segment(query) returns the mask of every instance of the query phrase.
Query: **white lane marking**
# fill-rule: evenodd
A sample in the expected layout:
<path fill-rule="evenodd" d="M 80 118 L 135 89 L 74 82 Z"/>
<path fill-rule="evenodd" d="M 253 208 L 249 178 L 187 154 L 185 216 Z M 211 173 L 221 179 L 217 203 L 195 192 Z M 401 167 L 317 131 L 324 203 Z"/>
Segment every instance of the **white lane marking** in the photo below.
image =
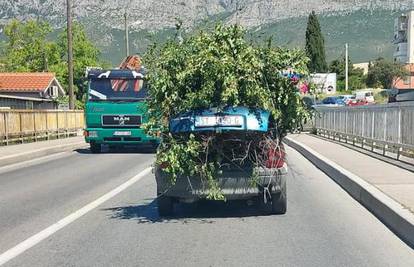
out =
<path fill-rule="evenodd" d="M 147 175 L 151 173 L 151 167 L 148 167 L 127 181 L 116 188 L 71 214 L 45 229 L 38 233 L 34 235 L 10 249 L 6 251 L 0 255 L 0 266 L 1 266 L 42 241 L 66 226 L 78 219 L 84 215 L 115 196 L 134 184 Z"/>
<path fill-rule="evenodd" d="M 75 143 L 71 143 L 63 145 L 58 145 L 50 147 L 43 148 L 20 153 L 14 154 L 12 154 L 8 156 L 4 156 L 0 158 L 0 160 L 3 160 L 16 157 L 28 155 L 33 153 L 40 152 L 52 149 L 64 149 L 68 147 L 85 145 L 85 142 L 77 142 Z"/>
<path fill-rule="evenodd" d="M 0 167 L 0 174 L 17 168 L 28 167 L 40 162 L 41 163 L 46 162 L 50 160 L 57 159 L 66 154 L 71 155 L 75 153 L 76 152 L 69 151 L 65 151 L 67 152 L 62 152 L 56 153 L 38 158 L 25 161 L 11 164 Z"/>

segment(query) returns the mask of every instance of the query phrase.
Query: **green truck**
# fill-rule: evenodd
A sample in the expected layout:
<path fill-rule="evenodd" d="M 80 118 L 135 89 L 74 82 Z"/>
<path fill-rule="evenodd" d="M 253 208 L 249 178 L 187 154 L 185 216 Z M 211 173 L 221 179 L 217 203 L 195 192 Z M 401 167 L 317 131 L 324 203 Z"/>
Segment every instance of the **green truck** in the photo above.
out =
<path fill-rule="evenodd" d="M 147 135 L 142 128 L 141 125 L 147 121 L 147 106 L 146 101 L 148 97 L 148 89 L 145 80 L 145 73 L 142 68 L 137 71 L 129 69 L 115 69 L 111 70 L 91 69 L 87 71 L 88 85 L 88 97 L 86 105 L 85 114 L 86 128 L 84 133 L 86 142 L 90 144 L 91 153 L 100 153 L 102 145 L 107 145 L 110 147 L 119 147 L 135 145 L 148 145 L 154 148 L 158 145 L 159 139 Z"/>

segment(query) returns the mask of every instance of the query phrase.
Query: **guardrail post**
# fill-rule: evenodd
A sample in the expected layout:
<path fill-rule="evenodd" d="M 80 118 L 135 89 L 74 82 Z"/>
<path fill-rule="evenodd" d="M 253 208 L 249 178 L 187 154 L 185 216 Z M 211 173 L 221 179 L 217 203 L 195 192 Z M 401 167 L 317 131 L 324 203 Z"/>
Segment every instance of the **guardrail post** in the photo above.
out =
<path fill-rule="evenodd" d="M 49 118 L 48 113 L 50 112 L 46 111 L 48 112 L 45 112 L 46 120 L 46 130 L 47 140 L 48 140 L 50 139 L 49 134 L 49 125 L 48 120 Z"/>
<path fill-rule="evenodd" d="M 22 115 L 20 111 L 19 113 L 19 120 L 20 128 L 19 133 L 20 131 L 20 136 L 22 144 L 24 143 L 23 133 L 22 120 Z"/>
<path fill-rule="evenodd" d="M 8 134 L 9 135 L 8 119 L 9 121 L 8 116 L 9 118 L 8 113 L 9 112 L 5 112 L 4 115 L 5 129 L 6 145 L 9 145 L 9 140 L 8 136 L 9 138 Z"/>
<path fill-rule="evenodd" d="M 372 111 L 372 128 L 371 139 L 374 139 L 375 127 L 375 111 Z"/>
<path fill-rule="evenodd" d="M 356 125 L 355 112 L 353 112 L 353 122 L 352 135 L 355 136 L 355 129 Z M 355 139 L 354 137 L 354 142 L 352 143 L 355 143 Z"/>
<path fill-rule="evenodd" d="M 398 147 L 397 154 L 397 160 L 401 159 L 400 158 L 401 153 L 402 151 L 402 147 Z"/>
<path fill-rule="evenodd" d="M 37 141 L 37 136 L 36 121 L 36 114 L 35 112 L 31 113 L 33 114 L 33 126 L 35 141 Z"/>
<path fill-rule="evenodd" d="M 60 128 L 59 121 L 59 114 L 60 113 L 56 112 L 56 118 L 57 132 L 57 138 L 58 140 L 60 136 L 59 135 L 59 126 Z"/>
<path fill-rule="evenodd" d="M 401 137 L 402 132 L 402 128 L 401 130 L 402 124 L 402 111 L 400 106 L 398 109 L 398 143 L 401 144 L 402 140 L 402 135 Z"/>
<path fill-rule="evenodd" d="M 365 109 L 362 113 L 362 137 L 365 137 Z"/>
<path fill-rule="evenodd" d="M 345 133 L 348 134 L 348 110 L 346 110 L 345 115 Z"/>
<path fill-rule="evenodd" d="M 384 114 L 384 136 L 383 140 L 386 141 L 387 133 L 387 112 L 385 109 Z"/>

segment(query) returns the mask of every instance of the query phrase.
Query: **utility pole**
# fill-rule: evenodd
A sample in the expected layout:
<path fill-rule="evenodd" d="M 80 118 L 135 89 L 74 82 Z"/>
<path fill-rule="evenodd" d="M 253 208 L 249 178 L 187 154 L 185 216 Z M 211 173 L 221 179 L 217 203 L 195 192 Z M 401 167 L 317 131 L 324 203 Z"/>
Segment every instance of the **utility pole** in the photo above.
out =
<path fill-rule="evenodd" d="M 124 20 L 125 24 L 125 49 L 126 57 L 130 56 L 129 55 L 129 32 L 128 21 L 128 17 L 127 10 L 125 10 L 124 16 L 125 22 Z"/>
<path fill-rule="evenodd" d="M 73 54 L 72 23 L 72 5 L 71 0 L 66 0 L 67 6 L 67 32 L 68 60 L 68 78 L 69 100 L 69 109 L 73 110 L 75 108 L 74 103 L 73 76 Z"/>
<path fill-rule="evenodd" d="M 348 91 L 349 87 L 348 88 L 349 80 L 349 60 L 348 47 L 348 43 L 346 43 L 345 46 L 345 90 Z"/>
<path fill-rule="evenodd" d="M 240 23 L 240 11 L 242 11 L 244 7 L 240 5 L 240 0 L 236 0 L 236 24 L 239 25 Z"/>
<path fill-rule="evenodd" d="M 239 22 L 239 2 L 240 1 L 236 0 L 236 23 L 238 26 Z"/>

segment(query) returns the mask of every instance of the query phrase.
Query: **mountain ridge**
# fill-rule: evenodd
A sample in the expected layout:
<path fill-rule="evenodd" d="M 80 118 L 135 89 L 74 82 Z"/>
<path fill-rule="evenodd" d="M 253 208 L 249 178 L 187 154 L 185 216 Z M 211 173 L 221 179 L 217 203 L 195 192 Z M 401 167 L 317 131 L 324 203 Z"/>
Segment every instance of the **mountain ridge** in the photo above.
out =
<path fill-rule="evenodd" d="M 291 0 L 287 1 L 229 0 L 122 0 L 118 1 L 102 0 L 96 1 L 74 0 L 74 18 L 85 25 L 89 34 L 103 52 L 103 57 L 115 63 L 119 61 L 123 53 L 123 38 L 122 34 L 125 10 L 127 10 L 131 36 L 131 45 L 134 52 L 143 53 L 148 45 L 154 41 L 162 41 L 174 35 L 173 29 L 178 17 L 184 22 L 184 29 L 188 32 L 201 27 L 207 22 L 216 21 L 221 21 L 225 23 L 238 23 L 246 27 L 252 36 L 256 38 L 275 36 L 278 44 L 296 47 L 303 47 L 304 33 L 307 15 L 313 10 L 319 15 L 323 32 L 326 38 L 328 58 L 336 58 L 341 54 L 336 51 L 345 41 L 355 45 L 364 52 L 355 51 L 354 61 L 365 61 L 380 56 L 391 57 L 392 53 L 393 19 L 403 12 L 414 8 L 414 0 L 401 0 L 397 1 L 383 0 Z M 65 26 L 65 0 L 1 0 L 0 5 L 0 25 L 8 23 L 11 19 L 16 18 L 20 20 L 37 19 L 47 20 L 58 31 Z M 289 32 L 289 27 L 296 30 Z M 366 48 L 372 46 L 373 49 Z"/>
<path fill-rule="evenodd" d="M 174 26 L 176 18 L 181 18 L 187 27 L 193 26 L 199 21 L 218 14 L 226 12 L 232 13 L 225 22 L 232 23 L 237 22 L 248 28 L 275 22 L 283 19 L 307 16 L 312 9 L 318 14 L 344 14 L 360 10 L 373 10 L 378 9 L 394 11 L 414 8 L 414 0 L 401 0 L 397 1 L 385 0 L 286 0 L 279 1 L 263 0 L 180 0 L 122 0 L 118 1 L 104 0 L 96 1 L 74 0 L 74 14 L 77 19 L 89 21 L 93 19 L 105 27 L 123 29 L 123 15 L 126 10 L 129 14 L 132 29 L 153 29 L 157 30 Z M 65 20 L 65 0 L 2 0 L 0 4 L 0 22 L 6 22 L 13 18 L 23 19 L 40 17 L 49 21 L 56 27 L 62 27 Z"/>

